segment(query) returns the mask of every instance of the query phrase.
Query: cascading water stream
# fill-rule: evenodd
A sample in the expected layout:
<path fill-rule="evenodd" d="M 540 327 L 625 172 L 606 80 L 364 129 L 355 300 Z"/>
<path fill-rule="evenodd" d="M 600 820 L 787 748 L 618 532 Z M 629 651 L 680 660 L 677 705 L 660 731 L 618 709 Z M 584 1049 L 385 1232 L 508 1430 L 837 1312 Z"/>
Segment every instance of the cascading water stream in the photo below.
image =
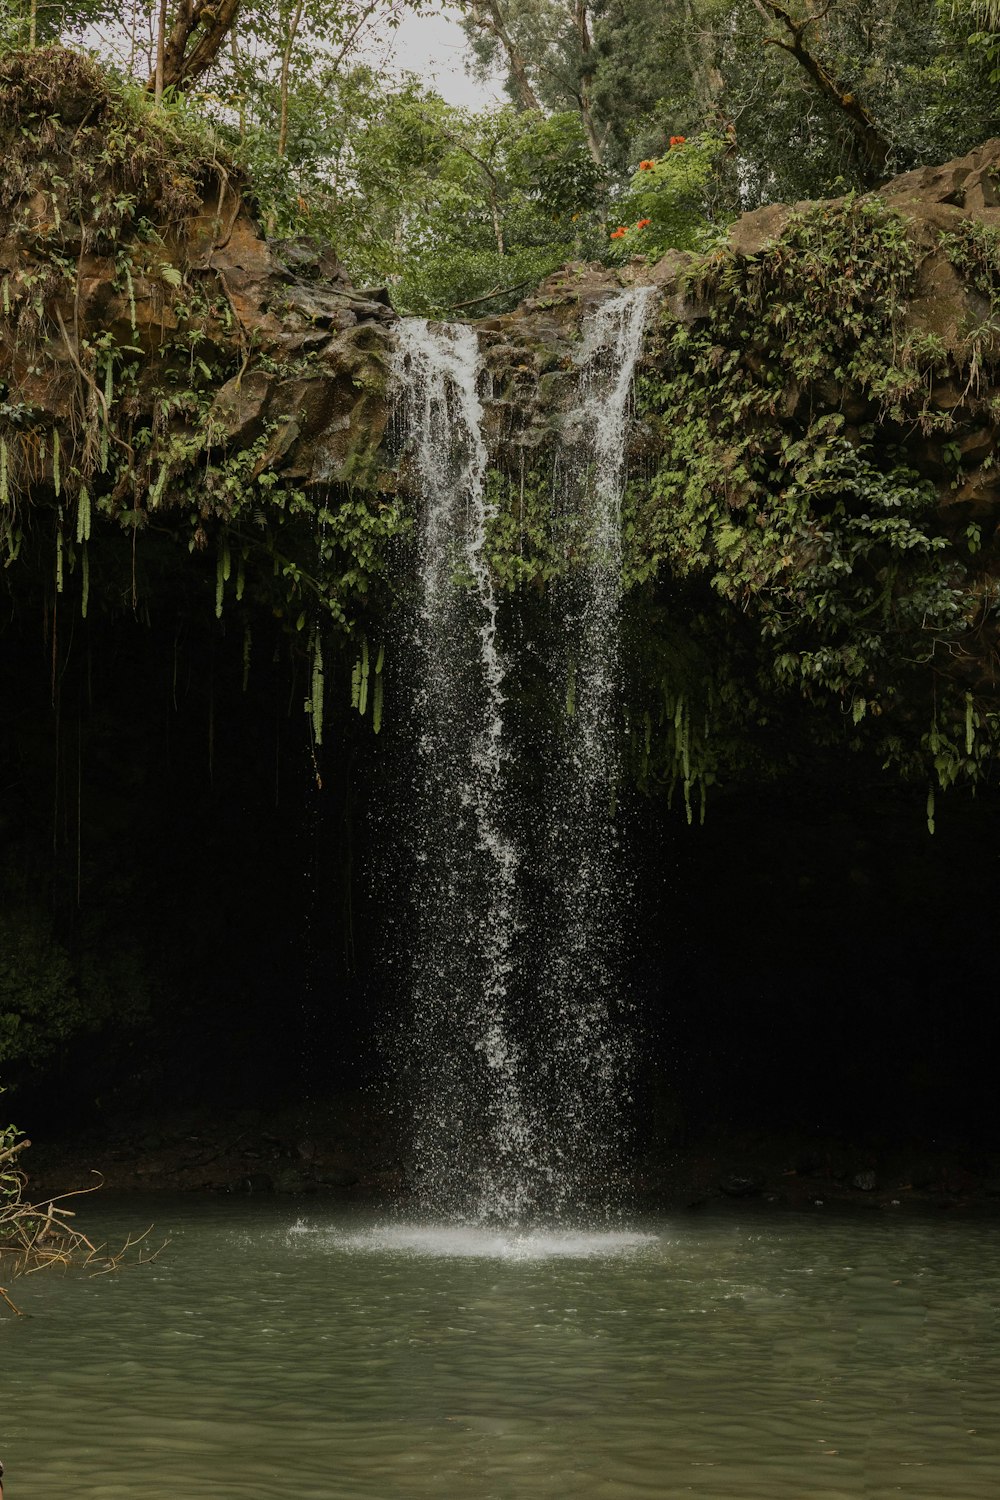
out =
<path fill-rule="evenodd" d="M 480 1219 L 518 1217 L 523 1211 L 523 1165 L 533 1151 L 508 988 L 518 921 L 518 852 L 504 809 L 504 714 L 506 665 L 497 640 L 497 599 L 483 552 L 489 512 L 485 491 L 487 457 L 478 389 L 482 365 L 473 329 L 409 319 L 400 326 L 394 369 L 401 421 L 409 442 L 410 464 L 422 500 L 417 551 L 419 600 L 414 642 L 415 712 L 419 764 L 416 813 L 417 939 L 413 968 L 414 1155 L 419 1174 L 418 1193 L 425 1207 Z"/>
<path fill-rule="evenodd" d="M 419 494 L 418 594 L 410 668 L 417 763 L 412 847 L 417 870 L 409 1048 L 417 1193 L 424 1209 L 453 1218 L 515 1222 L 535 1214 L 562 1217 L 586 1200 L 610 1203 L 614 1155 L 621 1141 L 619 1110 L 628 1086 L 630 1046 L 622 1020 L 617 946 L 623 889 L 616 857 L 613 806 L 618 770 L 616 713 L 621 578 L 620 507 L 632 383 L 652 294 L 647 289 L 625 292 L 597 309 L 584 329 L 577 409 L 569 428 L 587 435 L 566 445 L 564 470 L 582 472 L 568 495 L 586 533 L 589 555 L 557 597 L 558 631 L 551 676 L 573 701 L 551 742 L 540 807 L 521 807 L 529 779 L 511 762 L 513 739 L 505 722 L 508 667 L 498 640 L 498 603 L 484 551 L 490 518 L 478 341 L 472 328 L 407 320 L 400 325 L 394 365 L 397 411 L 412 488 Z M 525 869 L 526 846 L 536 867 Z"/>
<path fill-rule="evenodd" d="M 555 1101 L 547 1129 L 554 1200 L 560 1209 L 585 1199 L 613 1207 L 631 1077 L 632 1032 L 621 987 L 623 934 L 628 904 L 628 879 L 619 856 L 615 817 L 620 759 L 617 708 L 621 665 L 621 510 L 634 375 L 656 290 L 647 287 L 627 290 L 598 306 L 583 326 L 577 406 L 569 418 L 562 457 L 562 503 L 582 531 L 587 553 L 555 590 L 556 626 L 550 673 L 553 694 L 565 694 L 565 718 L 553 743 L 545 794 L 546 857 L 550 872 L 549 935 L 541 983 L 548 1038 L 542 1053 L 548 1096 Z"/>

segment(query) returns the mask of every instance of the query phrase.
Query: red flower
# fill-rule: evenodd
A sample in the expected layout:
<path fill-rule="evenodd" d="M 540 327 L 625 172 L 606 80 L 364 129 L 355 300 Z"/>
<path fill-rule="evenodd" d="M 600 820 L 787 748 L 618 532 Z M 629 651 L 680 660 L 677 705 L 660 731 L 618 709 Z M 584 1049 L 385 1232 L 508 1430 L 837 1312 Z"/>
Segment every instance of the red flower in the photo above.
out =
<path fill-rule="evenodd" d="M 686 141 L 686 137 L 682 136 L 671 136 L 669 139 L 669 144 L 670 148 L 683 145 Z"/>
<path fill-rule="evenodd" d="M 646 159 L 639 162 L 639 170 L 649 170 L 655 167 L 657 163 L 655 159 Z"/>
<path fill-rule="evenodd" d="M 648 218 L 644 218 L 636 222 L 635 229 L 642 229 L 649 226 L 652 221 Z"/>
<path fill-rule="evenodd" d="M 611 233 L 610 238 L 613 239 L 618 239 L 625 236 L 627 233 L 627 226 L 621 226 Z"/>

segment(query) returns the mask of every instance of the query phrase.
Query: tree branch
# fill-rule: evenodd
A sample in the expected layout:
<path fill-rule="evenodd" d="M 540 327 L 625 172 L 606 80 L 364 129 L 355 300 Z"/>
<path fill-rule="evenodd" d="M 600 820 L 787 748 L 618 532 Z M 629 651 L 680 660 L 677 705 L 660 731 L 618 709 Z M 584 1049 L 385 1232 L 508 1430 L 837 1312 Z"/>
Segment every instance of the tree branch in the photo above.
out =
<path fill-rule="evenodd" d="M 862 149 L 867 176 L 877 181 L 885 177 L 892 144 L 850 88 L 829 71 L 807 44 L 804 35 L 808 27 L 825 16 L 830 5 L 797 21 L 777 0 L 753 0 L 755 7 L 765 20 L 778 19 L 788 31 L 791 40 L 774 37 L 765 38 L 765 44 L 779 47 L 794 57 L 826 99 L 835 105 L 846 115 Z"/>
<path fill-rule="evenodd" d="M 510 294 L 532 284 L 531 279 L 526 279 L 507 287 L 498 285 L 488 292 L 470 300 L 446 306 L 439 310 L 445 312 L 458 311 L 473 307 L 496 297 Z"/>

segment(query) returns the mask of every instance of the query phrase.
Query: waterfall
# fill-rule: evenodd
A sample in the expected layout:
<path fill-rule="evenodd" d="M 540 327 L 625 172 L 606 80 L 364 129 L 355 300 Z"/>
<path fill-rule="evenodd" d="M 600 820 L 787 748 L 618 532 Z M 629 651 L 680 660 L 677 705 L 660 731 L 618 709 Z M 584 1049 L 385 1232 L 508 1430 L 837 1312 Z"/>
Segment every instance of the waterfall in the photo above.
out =
<path fill-rule="evenodd" d="M 549 672 L 558 707 L 566 696 L 567 714 L 553 713 L 539 806 L 523 807 L 528 779 L 512 734 L 508 662 L 498 636 L 498 601 L 484 552 L 490 518 L 478 341 L 472 328 L 407 320 L 400 324 L 394 362 L 397 415 L 409 484 L 418 496 L 417 590 L 408 670 L 417 765 L 411 821 L 415 879 L 409 1027 L 402 1050 L 411 1080 L 416 1195 L 425 1209 L 456 1218 L 513 1221 L 538 1212 L 561 1216 L 593 1194 L 608 1203 L 613 1154 L 620 1144 L 619 1111 L 628 1088 L 629 1042 L 623 1026 L 617 946 L 625 886 L 617 858 L 613 809 L 618 777 L 616 700 L 620 661 L 621 550 L 619 516 L 632 385 L 652 292 L 626 291 L 598 308 L 584 326 L 576 407 L 562 457 L 570 494 L 588 535 L 588 558 L 556 593 L 557 643 Z"/>
<path fill-rule="evenodd" d="M 572 579 L 567 624 L 575 639 L 572 667 L 574 690 L 570 760 L 579 797 L 601 823 L 601 804 L 608 805 L 617 782 L 618 760 L 614 720 L 619 681 L 622 546 L 619 514 L 625 476 L 626 443 L 631 415 L 634 374 L 655 290 L 645 287 L 627 290 L 599 306 L 584 325 L 580 359 L 580 398 L 573 425 L 580 434 L 570 445 L 575 451 L 578 478 L 570 484 L 579 488 L 578 507 L 584 521 L 591 554 Z"/>
<path fill-rule="evenodd" d="M 415 816 L 416 915 L 412 978 L 413 1152 L 419 1175 L 418 1195 L 426 1208 L 479 1218 L 517 1218 L 524 1210 L 524 1165 L 533 1151 L 524 1099 L 521 1059 L 511 1011 L 510 979 L 518 924 L 518 849 L 506 813 L 504 718 L 506 663 L 497 641 L 497 599 L 483 552 L 490 510 L 485 489 L 487 463 L 479 388 L 481 369 L 477 338 L 472 328 L 406 320 L 399 329 L 394 374 L 414 482 L 421 499 L 417 552 L 418 596 L 413 645 L 414 716 L 418 763 Z"/>
<path fill-rule="evenodd" d="M 628 996 L 622 993 L 623 951 L 631 890 L 618 846 L 616 819 L 620 766 L 618 706 L 621 671 L 621 508 L 634 375 L 655 293 L 653 288 L 629 289 L 596 307 L 582 327 L 577 406 L 566 426 L 561 466 L 565 508 L 581 518 L 589 549 L 583 563 L 571 568 L 555 592 L 555 629 L 550 671 L 553 696 L 564 701 L 564 720 L 552 743 L 545 797 L 546 859 L 549 867 L 548 938 L 540 984 L 549 1037 L 542 1056 L 547 1096 L 554 1101 L 547 1130 L 557 1204 L 566 1205 L 588 1197 L 608 1208 L 615 1202 L 631 1079 L 632 1043 Z"/>

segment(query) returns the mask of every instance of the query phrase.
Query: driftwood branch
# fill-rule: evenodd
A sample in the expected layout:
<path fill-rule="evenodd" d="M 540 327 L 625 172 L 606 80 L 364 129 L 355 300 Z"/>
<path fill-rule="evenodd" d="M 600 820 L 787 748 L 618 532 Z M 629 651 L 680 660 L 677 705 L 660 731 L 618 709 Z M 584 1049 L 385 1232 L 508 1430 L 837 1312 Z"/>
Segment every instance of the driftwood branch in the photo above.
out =
<path fill-rule="evenodd" d="M 5 1288 L 0 1287 L 0 1297 L 11 1309 L 18 1317 L 23 1316 L 22 1312 L 10 1298 Z"/>
<path fill-rule="evenodd" d="M 448 312 L 463 310 L 480 304 L 502 295 L 508 295 L 532 284 L 531 280 L 523 280 L 513 285 L 506 287 L 498 285 L 488 292 L 477 297 L 464 302 L 448 305 L 440 310 Z"/>
<path fill-rule="evenodd" d="M 20 1152 L 28 1147 L 31 1143 L 29 1139 L 25 1139 L 7 1148 L 0 1153 L 0 1165 L 13 1159 Z"/>

